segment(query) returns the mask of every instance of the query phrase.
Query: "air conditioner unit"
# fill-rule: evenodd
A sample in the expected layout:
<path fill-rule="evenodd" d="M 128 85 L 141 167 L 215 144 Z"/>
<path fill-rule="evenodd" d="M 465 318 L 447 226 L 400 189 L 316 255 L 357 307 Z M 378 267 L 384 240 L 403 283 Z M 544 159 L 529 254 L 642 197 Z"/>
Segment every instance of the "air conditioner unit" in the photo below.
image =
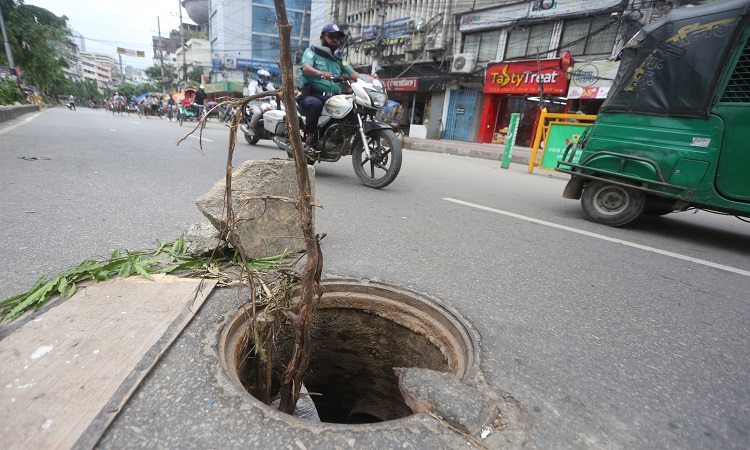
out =
<path fill-rule="evenodd" d="M 467 53 L 459 53 L 454 56 L 451 67 L 451 73 L 470 73 L 474 70 L 476 63 L 476 59 L 475 55 Z"/>

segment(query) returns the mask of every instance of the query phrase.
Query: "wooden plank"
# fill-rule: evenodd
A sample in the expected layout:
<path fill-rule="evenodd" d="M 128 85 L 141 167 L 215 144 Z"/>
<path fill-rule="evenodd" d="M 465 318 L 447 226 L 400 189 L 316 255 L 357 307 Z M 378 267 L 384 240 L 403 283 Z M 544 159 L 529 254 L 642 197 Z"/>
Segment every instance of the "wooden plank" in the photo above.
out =
<path fill-rule="evenodd" d="M 161 275 L 153 282 L 140 277 L 133 277 L 94 284 L 24 325 L 0 342 L 0 405 L 0 448 L 50 448 L 93 447 L 121 407 L 195 314 L 215 285 L 215 281 L 187 279 Z"/>

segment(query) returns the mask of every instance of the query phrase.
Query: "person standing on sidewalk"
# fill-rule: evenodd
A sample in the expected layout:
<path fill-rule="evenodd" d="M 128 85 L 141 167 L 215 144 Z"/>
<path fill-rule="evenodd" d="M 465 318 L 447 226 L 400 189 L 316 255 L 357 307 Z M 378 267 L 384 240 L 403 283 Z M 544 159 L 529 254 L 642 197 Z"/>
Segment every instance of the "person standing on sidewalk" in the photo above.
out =
<path fill-rule="evenodd" d="M 334 23 L 323 26 L 320 37 L 321 43 L 312 45 L 304 52 L 302 60 L 302 74 L 297 101 L 306 119 L 304 130 L 305 140 L 304 139 L 305 151 L 314 152 L 314 141 L 319 119 L 325 102 L 332 96 L 340 93 L 340 84 L 331 80 L 343 73 L 348 75 L 349 79 L 356 81 L 359 74 L 350 66 L 348 62 L 336 53 L 345 34 Z"/>

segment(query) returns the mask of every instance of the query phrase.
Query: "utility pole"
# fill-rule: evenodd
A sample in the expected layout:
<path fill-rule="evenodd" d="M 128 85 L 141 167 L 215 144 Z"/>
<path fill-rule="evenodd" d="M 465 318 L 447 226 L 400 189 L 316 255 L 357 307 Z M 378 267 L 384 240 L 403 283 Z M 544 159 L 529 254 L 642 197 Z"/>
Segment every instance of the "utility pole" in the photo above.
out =
<path fill-rule="evenodd" d="M 0 26 L 2 33 L 6 54 L 8 61 L 10 69 L 14 72 L 19 90 L 23 96 L 23 91 L 20 84 L 20 78 L 16 69 L 14 62 L 11 48 L 8 40 L 5 26 L 4 19 L 2 15 L 2 8 L 0 8 Z"/>
<path fill-rule="evenodd" d="M 382 44 L 385 38 L 384 34 L 385 12 L 385 7 L 387 4 L 387 0 L 378 0 L 378 14 L 379 22 L 377 30 L 376 43 L 375 50 L 376 48 L 376 54 L 373 60 L 372 66 L 371 75 L 376 76 L 377 74 L 377 70 L 382 68 L 380 64 L 385 45 Z"/>
<path fill-rule="evenodd" d="M 165 94 L 165 76 L 163 56 L 163 47 L 164 49 L 160 28 L 160 19 L 157 15 L 158 34 L 159 38 L 159 53 L 161 68 L 161 88 L 162 94 Z"/>
<path fill-rule="evenodd" d="M 180 37 L 181 45 L 183 60 L 183 65 L 182 69 L 183 75 L 183 82 L 185 88 L 187 85 L 187 72 L 186 55 L 186 51 L 184 38 L 182 16 L 182 6 L 180 0 L 178 0 L 179 13 L 180 27 Z"/>
<path fill-rule="evenodd" d="M 120 84 L 124 84 L 125 80 L 125 76 L 123 68 L 122 58 L 122 54 L 118 54 L 119 59 L 120 77 Z"/>

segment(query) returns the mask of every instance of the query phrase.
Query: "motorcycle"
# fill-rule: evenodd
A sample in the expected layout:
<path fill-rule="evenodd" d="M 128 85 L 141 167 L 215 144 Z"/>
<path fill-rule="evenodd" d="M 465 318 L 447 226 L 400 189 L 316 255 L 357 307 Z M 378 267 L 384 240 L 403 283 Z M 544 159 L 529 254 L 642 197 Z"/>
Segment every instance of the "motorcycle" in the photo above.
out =
<path fill-rule="evenodd" d="M 247 143 L 255 146 L 260 139 L 273 139 L 273 133 L 269 132 L 264 126 L 264 113 L 278 109 L 269 101 L 264 101 L 257 106 L 260 106 L 262 116 L 261 117 L 256 124 L 254 128 L 254 134 L 250 134 L 249 128 L 252 116 L 251 105 L 246 105 L 245 110 L 245 116 L 240 127 Z"/>
<path fill-rule="evenodd" d="M 71 101 L 68 101 L 67 104 L 67 108 L 70 110 L 76 110 L 75 103 Z"/>
<path fill-rule="evenodd" d="M 334 77 L 331 81 L 343 83 L 351 88 L 352 93 L 333 95 L 325 102 L 316 133 L 314 145 L 316 152 L 306 154 L 307 163 L 311 165 L 317 162 L 336 162 L 344 155 L 351 155 L 354 171 L 361 183 L 372 188 L 379 189 L 387 186 L 394 181 L 400 171 L 402 160 L 402 149 L 400 141 L 389 125 L 376 120 L 376 114 L 388 104 L 386 89 L 380 80 L 372 76 L 360 74 L 357 82 L 350 82 L 348 76 Z M 263 116 L 265 129 L 272 134 L 274 143 L 291 158 L 293 154 L 286 130 L 286 113 L 282 111 L 267 111 Z M 300 130 L 304 128 L 305 118 L 300 114 Z"/>

